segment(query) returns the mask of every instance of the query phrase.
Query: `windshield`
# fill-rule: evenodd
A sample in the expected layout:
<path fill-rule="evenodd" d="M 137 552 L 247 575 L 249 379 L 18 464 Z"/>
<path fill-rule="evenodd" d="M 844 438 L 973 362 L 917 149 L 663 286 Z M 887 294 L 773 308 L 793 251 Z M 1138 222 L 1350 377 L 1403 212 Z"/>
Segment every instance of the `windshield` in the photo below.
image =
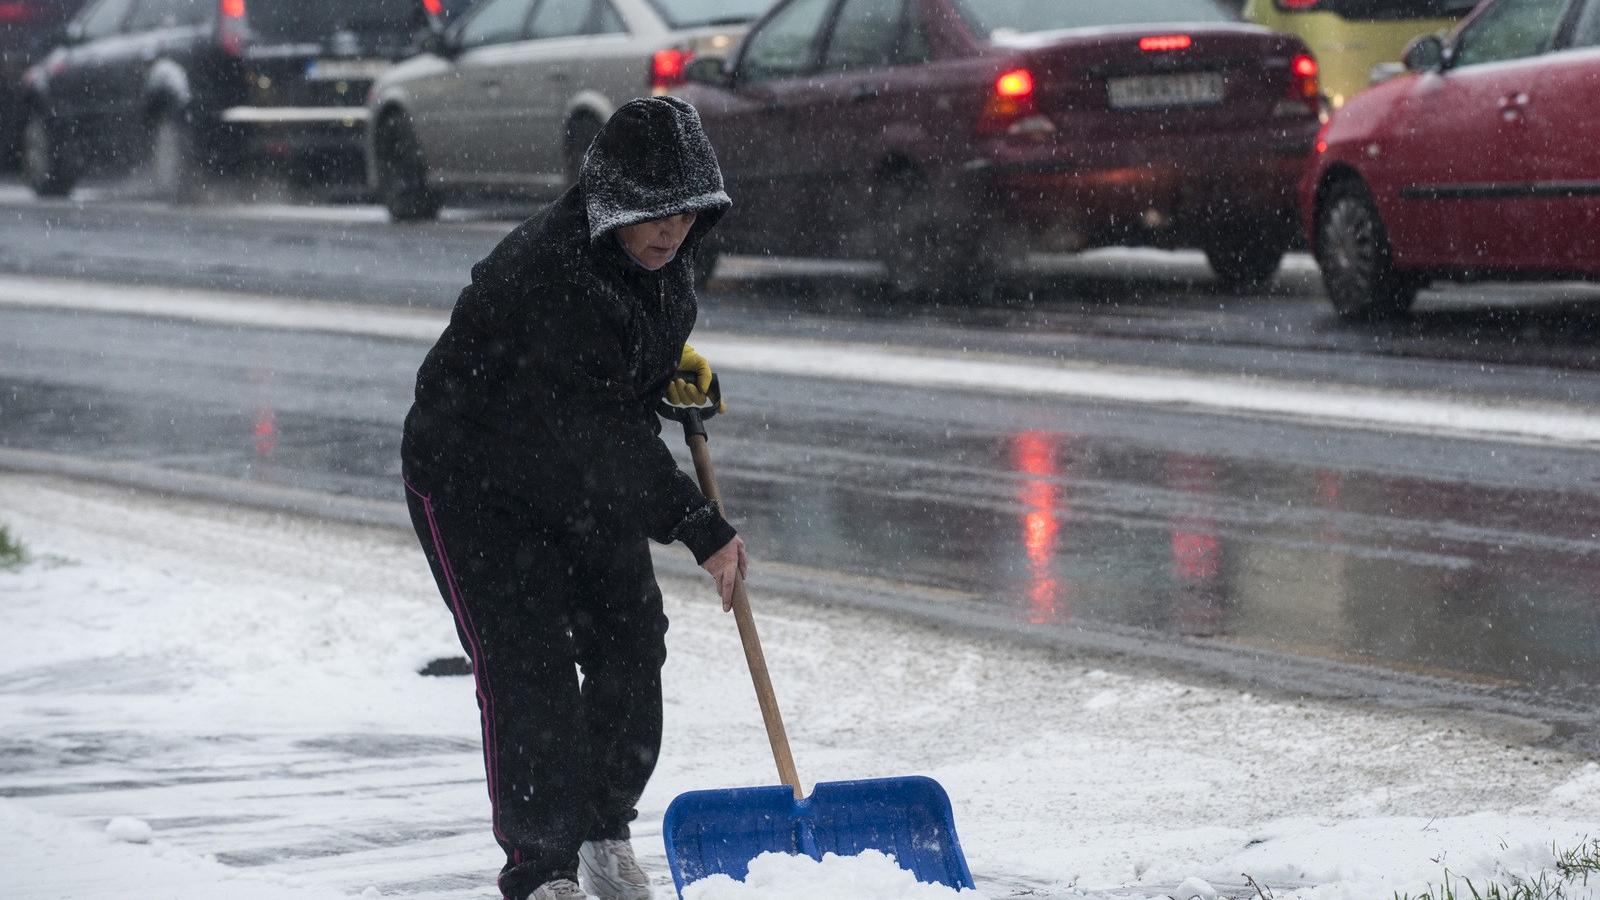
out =
<path fill-rule="evenodd" d="M 348 31 L 359 35 L 382 34 L 407 34 L 421 25 L 420 6 L 415 0 L 267 0 L 250 0 L 247 9 L 250 28 L 257 39 L 266 42 L 319 41 L 337 32 Z"/>
<path fill-rule="evenodd" d="M 727 24 L 752 21 L 768 10 L 772 5 L 771 0 L 651 0 L 651 4 L 666 22 L 675 29 L 689 28 L 714 24 Z"/>
<path fill-rule="evenodd" d="M 1042 3 L 1037 0 L 957 0 L 957 7 L 962 16 L 978 35 L 992 36 L 996 33 L 1025 33 L 1075 28 L 1205 22 L 1236 22 L 1237 17 L 1219 4 L 1208 0 L 1120 0 L 1114 3 L 1085 0 L 1070 0 L 1066 2 Z"/>
<path fill-rule="evenodd" d="M 1460 17 L 1473 9 L 1480 0 L 1321 0 L 1314 7 L 1305 11 L 1330 12 L 1347 19 L 1360 20 L 1400 20 Z M 1280 1 L 1279 8 L 1284 10 L 1284 6 Z"/>

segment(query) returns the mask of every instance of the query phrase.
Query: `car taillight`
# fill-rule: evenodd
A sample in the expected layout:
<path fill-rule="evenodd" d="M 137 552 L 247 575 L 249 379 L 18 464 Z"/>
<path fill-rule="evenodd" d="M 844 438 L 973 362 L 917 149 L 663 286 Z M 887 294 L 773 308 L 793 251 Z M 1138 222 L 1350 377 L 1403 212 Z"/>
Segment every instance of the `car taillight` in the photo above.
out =
<path fill-rule="evenodd" d="M 1303 12 L 1315 11 L 1320 7 L 1321 0 L 1275 0 L 1275 5 L 1280 11 Z"/>
<path fill-rule="evenodd" d="M 1311 55 L 1302 53 L 1293 57 L 1290 64 L 1290 70 L 1292 78 L 1292 92 L 1295 97 L 1304 101 L 1314 112 L 1319 108 L 1320 98 L 1319 66 Z"/>
<path fill-rule="evenodd" d="M 436 18 L 442 16 L 443 9 L 441 0 L 423 0 L 422 4 L 424 9 L 427 14 Z"/>
<path fill-rule="evenodd" d="M 44 21 L 46 10 L 34 3 L 11 0 L 11 2 L 0 2 L 0 24 L 29 24 L 36 21 Z"/>
<path fill-rule="evenodd" d="M 676 48 L 667 48 L 658 51 L 652 56 L 651 75 L 651 83 L 654 93 L 662 94 L 685 82 L 685 70 L 692 57 L 692 53 Z"/>
<path fill-rule="evenodd" d="M 218 24 L 217 41 L 223 52 L 233 56 L 242 56 L 246 42 L 247 24 L 246 0 L 220 0 L 220 16 Z"/>
<path fill-rule="evenodd" d="M 977 127 L 979 135 L 996 135 L 1008 133 L 1019 123 L 1035 116 L 1036 109 L 1034 77 L 1031 71 L 1025 68 L 1015 68 L 1003 72 L 996 78 L 986 102 Z"/>
<path fill-rule="evenodd" d="M 1167 52 L 1186 49 L 1192 46 L 1192 39 L 1190 35 L 1184 34 L 1173 34 L 1171 35 L 1161 35 L 1147 36 L 1140 39 L 1139 44 L 1141 51 L 1148 52 Z"/>

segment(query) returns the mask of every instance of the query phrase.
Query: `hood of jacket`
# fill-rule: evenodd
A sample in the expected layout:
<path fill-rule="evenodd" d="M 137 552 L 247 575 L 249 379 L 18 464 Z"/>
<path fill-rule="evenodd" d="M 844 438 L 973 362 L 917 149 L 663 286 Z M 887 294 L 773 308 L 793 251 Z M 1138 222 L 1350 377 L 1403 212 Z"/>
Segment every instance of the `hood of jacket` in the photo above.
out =
<path fill-rule="evenodd" d="M 697 219 L 679 253 L 686 256 L 731 205 L 715 155 L 695 108 L 674 96 L 634 99 L 616 110 L 585 153 L 580 176 L 591 242 L 596 244 L 618 228 L 689 212 L 697 213 Z"/>

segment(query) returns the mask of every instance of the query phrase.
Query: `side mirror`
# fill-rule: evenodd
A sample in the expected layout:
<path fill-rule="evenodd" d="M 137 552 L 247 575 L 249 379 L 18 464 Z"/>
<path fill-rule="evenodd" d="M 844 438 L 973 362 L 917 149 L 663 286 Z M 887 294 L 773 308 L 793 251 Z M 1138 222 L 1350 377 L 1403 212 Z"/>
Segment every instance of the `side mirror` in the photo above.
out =
<path fill-rule="evenodd" d="M 1447 58 L 1447 50 L 1443 40 L 1438 35 L 1427 34 L 1415 38 L 1407 47 L 1403 57 L 1403 62 L 1406 69 L 1412 72 L 1434 72 L 1442 70 L 1445 66 Z"/>
<path fill-rule="evenodd" d="M 731 81 L 731 74 L 726 67 L 726 61 L 720 57 L 696 57 L 685 67 L 683 76 L 685 81 L 689 83 L 726 87 Z"/>

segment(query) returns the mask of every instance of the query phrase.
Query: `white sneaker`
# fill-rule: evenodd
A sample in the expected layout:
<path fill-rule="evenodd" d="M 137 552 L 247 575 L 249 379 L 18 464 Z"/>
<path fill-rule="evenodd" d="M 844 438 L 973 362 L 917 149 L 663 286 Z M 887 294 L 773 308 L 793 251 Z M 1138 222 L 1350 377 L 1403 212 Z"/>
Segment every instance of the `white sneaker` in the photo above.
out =
<path fill-rule="evenodd" d="M 541 884 L 530 896 L 529 900 L 593 900 L 577 884 L 568 879 L 558 879 Z"/>
<path fill-rule="evenodd" d="M 584 887 L 600 900 L 652 900 L 653 895 L 646 875 L 638 864 L 629 840 L 602 840 L 583 842 L 579 852 L 579 875 Z"/>

